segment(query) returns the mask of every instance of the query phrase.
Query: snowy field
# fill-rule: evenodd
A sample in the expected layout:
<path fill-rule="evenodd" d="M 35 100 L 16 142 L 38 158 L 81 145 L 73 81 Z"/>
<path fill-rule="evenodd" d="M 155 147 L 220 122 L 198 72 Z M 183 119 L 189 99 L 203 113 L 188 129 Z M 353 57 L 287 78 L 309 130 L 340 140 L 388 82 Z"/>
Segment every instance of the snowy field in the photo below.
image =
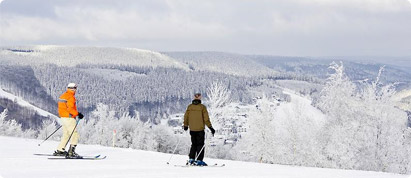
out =
<path fill-rule="evenodd" d="M 234 177 L 232 178 L 248 177 L 252 178 L 259 177 L 274 178 L 272 177 L 285 178 L 407 178 L 411 176 L 395 174 L 375 172 L 314 168 L 280 165 L 263 164 L 211 159 L 205 158 L 206 163 L 225 163 L 226 167 L 175 167 L 174 164 L 184 164 L 188 156 L 180 155 L 175 155 L 168 166 L 166 163 L 170 157 L 170 154 L 166 154 L 154 152 L 126 149 L 105 147 L 93 145 L 79 145 L 77 152 L 81 155 L 94 155 L 99 154 L 109 156 L 104 160 L 48 160 L 47 157 L 32 155 L 35 153 L 52 153 L 58 143 L 53 141 L 46 142 L 40 147 L 36 145 L 42 140 L 25 139 L 0 136 L 0 177 L 5 178 L 58 178 L 62 177 L 73 178 L 87 178 L 91 177 L 106 178 L 116 177 L 123 178 L 131 177 L 152 178 L 186 178 L 220 178 Z"/>

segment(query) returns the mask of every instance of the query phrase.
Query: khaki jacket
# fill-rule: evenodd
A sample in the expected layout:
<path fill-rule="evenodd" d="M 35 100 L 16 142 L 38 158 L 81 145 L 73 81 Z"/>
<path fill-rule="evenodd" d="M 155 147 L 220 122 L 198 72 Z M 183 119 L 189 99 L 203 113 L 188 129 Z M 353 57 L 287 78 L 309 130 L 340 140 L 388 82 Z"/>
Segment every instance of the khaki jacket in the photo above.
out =
<path fill-rule="evenodd" d="M 205 125 L 207 125 L 210 129 L 212 126 L 209 117 L 207 109 L 202 103 L 201 105 L 201 100 L 193 100 L 193 104 L 191 104 L 188 106 L 184 116 L 184 126 L 188 126 L 190 129 L 190 131 L 202 131 L 205 129 Z"/>

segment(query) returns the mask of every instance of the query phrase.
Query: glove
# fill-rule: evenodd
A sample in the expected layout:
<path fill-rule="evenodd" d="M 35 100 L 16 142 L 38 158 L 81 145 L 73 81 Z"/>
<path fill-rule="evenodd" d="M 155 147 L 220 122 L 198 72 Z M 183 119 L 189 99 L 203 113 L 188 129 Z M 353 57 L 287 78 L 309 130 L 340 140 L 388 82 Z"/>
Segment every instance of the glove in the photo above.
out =
<path fill-rule="evenodd" d="M 78 117 L 79 119 L 83 119 L 84 115 L 82 113 L 78 113 Z"/>
<path fill-rule="evenodd" d="M 209 128 L 213 136 L 214 136 L 215 132 L 214 128 L 211 127 Z"/>
<path fill-rule="evenodd" d="M 183 126 L 183 128 L 186 132 L 188 130 L 188 126 Z"/>

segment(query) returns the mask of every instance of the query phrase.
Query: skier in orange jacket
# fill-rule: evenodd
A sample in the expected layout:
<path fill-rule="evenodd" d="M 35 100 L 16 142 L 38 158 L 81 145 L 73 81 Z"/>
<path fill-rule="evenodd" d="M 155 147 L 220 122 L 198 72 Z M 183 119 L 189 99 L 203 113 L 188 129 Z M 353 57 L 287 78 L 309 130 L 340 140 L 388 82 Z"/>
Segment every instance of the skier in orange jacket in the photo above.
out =
<path fill-rule="evenodd" d="M 58 112 L 61 119 L 63 130 L 63 135 L 60 143 L 53 155 L 60 156 L 65 156 L 69 158 L 77 158 L 81 157 L 75 151 L 78 142 L 79 136 L 76 128 L 77 122 L 76 117 L 81 119 L 85 116 L 77 111 L 75 94 L 77 90 L 77 85 L 74 83 L 69 83 L 67 87 L 67 91 L 60 96 L 58 100 Z M 65 151 L 66 144 L 67 144 L 70 138 L 71 134 L 71 141 L 69 151 Z"/>

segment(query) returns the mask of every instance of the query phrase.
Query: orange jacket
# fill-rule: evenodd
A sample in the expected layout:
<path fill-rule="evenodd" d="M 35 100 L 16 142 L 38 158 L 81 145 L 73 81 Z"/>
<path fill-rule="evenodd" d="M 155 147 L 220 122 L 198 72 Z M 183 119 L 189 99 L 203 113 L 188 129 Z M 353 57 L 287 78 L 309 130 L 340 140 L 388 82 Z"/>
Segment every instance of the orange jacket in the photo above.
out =
<path fill-rule="evenodd" d="M 58 112 L 60 117 L 68 117 L 75 118 L 78 114 L 76 103 L 75 92 L 71 91 L 72 90 L 68 90 L 60 96 L 58 100 Z"/>

